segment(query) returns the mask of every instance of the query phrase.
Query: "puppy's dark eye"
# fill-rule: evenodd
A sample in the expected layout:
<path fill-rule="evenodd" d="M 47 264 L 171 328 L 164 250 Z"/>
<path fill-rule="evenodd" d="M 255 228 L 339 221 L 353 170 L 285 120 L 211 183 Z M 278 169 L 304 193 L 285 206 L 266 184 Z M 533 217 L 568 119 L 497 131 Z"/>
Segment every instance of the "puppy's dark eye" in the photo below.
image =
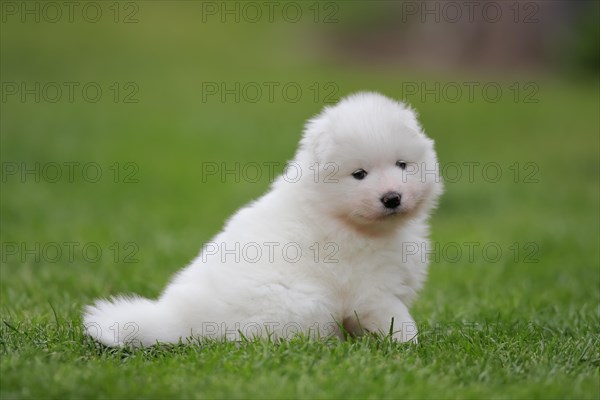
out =
<path fill-rule="evenodd" d="M 367 173 L 365 170 L 361 169 L 359 169 L 352 173 L 352 175 L 355 179 L 360 180 L 364 179 L 367 175 Z"/>
<path fill-rule="evenodd" d="M 404 169 L 402 170 L 406 169 L 407 163 L 403 161 L 397 161 L 395 165 L 402 169 Z"/>

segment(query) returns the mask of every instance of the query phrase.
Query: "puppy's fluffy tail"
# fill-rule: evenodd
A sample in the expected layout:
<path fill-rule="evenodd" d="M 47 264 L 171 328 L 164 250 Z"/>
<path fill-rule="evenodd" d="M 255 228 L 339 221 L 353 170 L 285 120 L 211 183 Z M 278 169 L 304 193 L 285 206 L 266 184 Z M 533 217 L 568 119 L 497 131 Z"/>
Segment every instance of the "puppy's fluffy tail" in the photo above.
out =
<path fill-rule="evenodd" d="M 94 305 L 85 307 L 83 318 L 85 333 L 104 345 L 111 347 L 132 346 L 150 346 L 158 342 L 169 343 L 177 342 L 180 338 L 175 334 L 176 324 L 171 313 L 160 302 L 139 297 L 117 297 L 110 300 L 97 300 Z"/>

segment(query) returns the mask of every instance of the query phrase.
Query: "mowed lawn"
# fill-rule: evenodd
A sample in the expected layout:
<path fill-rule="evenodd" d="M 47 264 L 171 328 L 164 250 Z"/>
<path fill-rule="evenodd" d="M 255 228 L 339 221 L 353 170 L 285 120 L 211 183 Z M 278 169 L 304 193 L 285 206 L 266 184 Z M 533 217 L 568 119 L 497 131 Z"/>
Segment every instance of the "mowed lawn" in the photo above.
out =
<path fill-rule="evenodd" d="M 488 75 L 435 76 L 320 57 L 304 25 L 201 24 L 180 5 L 175 12 L 158 3 L 144 2 L 138 25 L 113 24 L 110 20 L 97 24 L 2 24 L 1 82 L 34 83 L 96 82 L 104 91 L 97 103 L 87 102 L 77 90 L 72 102 L 64 95 L 57 103 L 16 94 L 1 101 L 1 173 L 0 388 L 1 398 L 143 398 L 147 397 L 204 398 L 600 398 L 599 154 L 598 80 L 551 75 Z M 409 96 L 428 134 L 435 139 L 447 189 L 431 222 L 434 246 L 429 279 L 411 313 L 421 329 L 418 345 L 393 343 L 379 336 L 343 341 L 313 341 L 218 343 L 156 347 L 132 351 L 103 349 L 81 333 L 81 308 L 96 298 L 126 292 L 156 298 L 174 272 L 190 261 L 236 209 L 265 192 L 269 185 L 269 163 L 279 172 L 293 155 L 304 121 L 322 109 L 324 102 L 364 88 L 398 98 L 406 97 L 406 82 L 431 85 L 465 81 L 498 82 L 504 95 L 495 103 L 476 92 L 475 100 Z M 271 102 L 266 93 L 254 103 L 247 97 L 207 95 L 206 88 L 276 82 L 279 88 L 291 83 L 300 87 L 304 93 L 294 103 L 277 88 Z M 534 83 L 536 102 L 524 102 L 526 83 Z M 225 176 L 206 174 L 214 166 L 238 170 Z M 258 180 L 244 166 L 261 165 Z M 127 94 L 139 102 L 122 102 Z M 513 96 L 517 81 L 519 98 Z"/>

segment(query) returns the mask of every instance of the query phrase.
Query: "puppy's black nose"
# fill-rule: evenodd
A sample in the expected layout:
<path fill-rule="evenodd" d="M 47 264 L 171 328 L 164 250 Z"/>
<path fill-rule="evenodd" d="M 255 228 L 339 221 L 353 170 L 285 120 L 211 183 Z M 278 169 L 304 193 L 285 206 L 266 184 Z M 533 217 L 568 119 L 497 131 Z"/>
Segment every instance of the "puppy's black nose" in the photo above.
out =
<path fill-rule="evenodd" d="M 395 208 L 399 206 L 401 202 L 401 196 L 399 193 L 395 192 L 388 192 L 383 195 L 384 196 L 380 199 L 386 208 L 391 208 L 391 209 Z"/>

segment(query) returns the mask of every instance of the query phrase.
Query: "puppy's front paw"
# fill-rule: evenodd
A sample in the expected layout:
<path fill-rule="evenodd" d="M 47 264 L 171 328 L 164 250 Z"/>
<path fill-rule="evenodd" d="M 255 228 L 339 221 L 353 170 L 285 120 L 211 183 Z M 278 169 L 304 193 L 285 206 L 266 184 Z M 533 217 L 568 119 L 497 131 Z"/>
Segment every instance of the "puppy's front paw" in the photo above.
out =
<path fill-rule="evenodd" d="M 380 308 L 376 311 L 369 314 L 364 320 L 366 328 L 370 331 L 379 332 L 385 335 L 389 335 L 394 340 L 400 342 L 410 342 L 417 343 L 418 328 L 416 323 L 413 319 L 404 303 L 395 298 L 386 302 L 383 301 L 378 304 Z"/>
<path fill-rule="evenodd" d="M 392 332 L 391 336 L 393 340 L 401 342 L 411 342 L 417 344 L 418 342 L 418 330 L 415 322 L 411 318 L 409 321 L 405 321 L 401 322 L 399 326 L 395 323 L 391 326 L 390 331 Z"/>

